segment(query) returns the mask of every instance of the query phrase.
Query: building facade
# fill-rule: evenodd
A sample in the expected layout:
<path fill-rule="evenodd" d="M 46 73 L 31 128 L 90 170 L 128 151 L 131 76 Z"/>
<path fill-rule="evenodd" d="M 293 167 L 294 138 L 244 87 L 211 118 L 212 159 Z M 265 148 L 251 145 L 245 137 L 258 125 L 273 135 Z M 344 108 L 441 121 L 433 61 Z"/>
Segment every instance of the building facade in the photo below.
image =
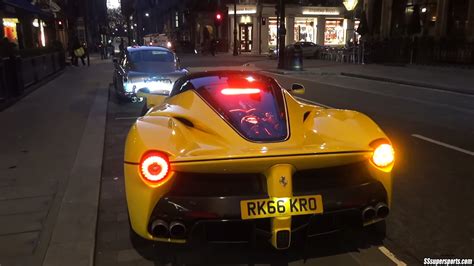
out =
<path fill-rule="evenodd" d="M 388 38 L 409 35 L 413 21 L 414 13 L 418 12 L 418 22 L 420 26 L 420 31 L 416 33 L 420 36 L 429 36 L 436 39 L 449 38 L 461 38 L 470 41 L 474 41 L 474 1 L 470 0 L 364 0 L 364 7 L 368 12 L 368 21 L 372 28 L 371 31 L 374 36 L 380 38 Z"/>
<path fill-rule="evenodd" d="M 347 12 L 343 6 L 319 6 L 287 5 L 285 9 L 285 22 L 286 30 L 285 43 L 290 44 L 299 41 L 313 42 L 320 45 L 337 46 L 344 46 L 346 43 L 354 38 L 355 28 L 359 22 L 353 18 L 348 18 Z M 277 44 L 278 21 L 274 4 L 241 4 L 237 5 L 236 18 L 234 18 L 234 8 L 231 3 L 228 7 L 229 27 L 229 40 L 232 40 L 234 28 L 234 19 L 237 19 L 237 37 L 239 50 L 242 52 L 257 53 L 266 53 L 276 48 Z M 229 47 L 233 47 L 232 43 Z"/>

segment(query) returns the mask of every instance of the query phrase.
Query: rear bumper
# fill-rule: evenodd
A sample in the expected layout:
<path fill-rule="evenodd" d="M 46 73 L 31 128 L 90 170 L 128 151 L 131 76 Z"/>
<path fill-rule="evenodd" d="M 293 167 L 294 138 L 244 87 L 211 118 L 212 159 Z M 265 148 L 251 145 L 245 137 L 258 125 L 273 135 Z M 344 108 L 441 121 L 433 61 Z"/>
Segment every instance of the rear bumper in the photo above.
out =
<path fill-rule="evenodd" d="M 204 197 L 175 196 L 169 193 L 161 198 L 156 205 L 150 217 L 148 224 L 148 232 L 153 235 L 152 230 L 152 221 L 161 220 L 170 223 L 177 221 L 182 222 L 187 228 L 186 233 L 180 239 L 190 242 L 250 242 L 258 238 L 269 239 L 271 234 L 270 218 L 250 220 L 242 220 L 240 214 L 240 200 L 267 198 L 267 195 L 240 196 L 212 197 Z M 294 193 L 294 196 L 311 195 L 321 195 L 323 200 L 324 213 L 319 215 L 310 215 L 292 216 L 291 229 L 292 240 L 298 235 L 310 237 L 337 231 L 345 227 L 356 226 L 361 226 L 366 222 L 362 218 L 362 210 L 369 206 L 373 207 L 380 202 L 387 203 L 387 193 L 383 185 L 377 179 L 360 185 L 328 188 L 301 193 Z M 162 237 L 158 239 L 167 239 Z"/>

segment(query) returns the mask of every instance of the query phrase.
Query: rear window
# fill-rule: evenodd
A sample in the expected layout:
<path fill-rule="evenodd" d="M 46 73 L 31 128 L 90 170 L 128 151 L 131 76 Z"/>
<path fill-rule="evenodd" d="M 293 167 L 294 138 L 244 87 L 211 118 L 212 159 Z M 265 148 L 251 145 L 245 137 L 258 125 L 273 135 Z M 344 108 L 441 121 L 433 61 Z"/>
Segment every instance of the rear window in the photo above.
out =
<path fill-rule="evenodd" d="M 194 78 L 189 80 L 184 84 L 185 90 L 189 89 L 193 89 L 228 123 L 241 135 L 245 138 L 252 141 L 282 141 L 287 139 L 288 133 L 285 105 L 281 88 L 270 78 L 257 76 L 246 74 L 223 74 Z"/>
<path fill-rule="evenodd" d="M 174 62 L 174 56 L 171 52 L 159 50 L 140 50 L 136 51 L 130 52 L 130 61 L 134 63 L 145 62 Z"/>

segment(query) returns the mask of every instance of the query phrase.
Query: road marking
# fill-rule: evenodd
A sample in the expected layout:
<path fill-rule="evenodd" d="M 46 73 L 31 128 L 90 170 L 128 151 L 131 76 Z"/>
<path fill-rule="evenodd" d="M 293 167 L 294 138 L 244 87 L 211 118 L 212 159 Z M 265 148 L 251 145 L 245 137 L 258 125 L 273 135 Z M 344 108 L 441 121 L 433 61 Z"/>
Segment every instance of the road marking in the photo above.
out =
<path fill-rule="evenodd" d="M 464 149 L 458 147 L 442 142 L 426 137 L 416 134 L 412 134 L 413 137 L 421 139 L 444 147 L 458 151 L 469 155 L 474 156 L 474 152 Z"/>
<path fill-rule="evenodd" d="M 344 89 L 358 91 L 388 97 L 419 103 L 440 107 L 448 108 L 457 111 L 472 114 L 474 114 L 474 110 L 470 109 L 461 108 L 453 106 L 447 104 L 435 103 L 407 97 L 400 96 L 369 90 L 352 87 L 348 87 L 338 84 L 323 82 L 309 79 L 302 77 L 298 77 L 287 75 L 280 74 L 267 71 L 261 71 L 269 74 L 283 77 L 289 79 L 293 79 L 302 80 L 314 83 L 336 87 Z"/>
<path fill-rule="evenodd" d="M 390 251 L 384 246 L 379 246 L 378 249 L 387 257 L 391 260 L 398 266 L 405 266 L 408 265 L 404 262 L 400 260 Z"/>
<path fill-rule="evenodd" d="M 138 118 L 139 117 L 116 117 L 115 120 L 134 120 Z"/>
<path fill-rule="evenodd" d="M 322 106 L 328 108 L 335 108 L 321 103 L 310 100 L 303 98 L 295 96 L 292 96 L 295 98 L 301 101 L 306 102 L 317 105 Z"/>

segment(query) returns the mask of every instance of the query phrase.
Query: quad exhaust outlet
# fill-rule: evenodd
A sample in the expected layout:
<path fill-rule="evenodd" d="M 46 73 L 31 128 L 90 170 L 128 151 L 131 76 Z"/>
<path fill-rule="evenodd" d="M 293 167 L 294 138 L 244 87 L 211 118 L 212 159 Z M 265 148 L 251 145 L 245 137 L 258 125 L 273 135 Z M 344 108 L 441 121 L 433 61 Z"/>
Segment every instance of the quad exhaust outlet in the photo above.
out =
<path fill-rule="evenodd" d="M 152 222 L 151 228 L 152 234 L 156 237 L 164 238 L 169 236 L 169 227 L 168 223 L 162 220 L 156 220 Z"/>
<path fill-rule="evenodd" d="M 186 233 L 186 227 L 182 222 L 178 221 L 172 221 L 169 225 L 166 221 L 160 219 L 154 220 L 151 225 L 151 232 L 153 236 L 161 238 L 169 238 L 167 237 L 176 238 L 184 238 Z"/>
<path fill-rule="evenodd" d="M 173 238 L 183 238 L 185 235 L 186 231 L 186 227 L 182 222 L 176 221 L 172 221 L 169 228 L 170 234 L 170 236 Z"/>

